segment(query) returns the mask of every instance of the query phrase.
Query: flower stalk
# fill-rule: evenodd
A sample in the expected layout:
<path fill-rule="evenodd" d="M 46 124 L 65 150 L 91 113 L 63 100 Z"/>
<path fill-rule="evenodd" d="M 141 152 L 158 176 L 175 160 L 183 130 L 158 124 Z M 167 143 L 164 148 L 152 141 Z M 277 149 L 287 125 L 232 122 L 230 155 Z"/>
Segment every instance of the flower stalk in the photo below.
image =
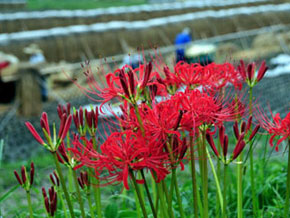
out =
<path fill-rule="evenodd" d="M 139 202 L 142 210 L 143 216 L 144 218 L 148 218 L 145 206 L 145 204 L 141 195 L 141 193 L 138 185 L 136 181 L 135 174 L 134 176 L 133 172 L 130 171 L 131 179 L 132 177 L 133 184 L 135 188 Z"/>
<path fill-rule="evenodd" d="M 61 186 L 63 190 L 67 204 L 68 204 L 69 211 L 71 216 L 71 218 L 74 218 L 75 217 L 73 209 L 73 204 L 72 206 L 71 200 L 68 193 L 64 179 L 63 175 L 62 170 L 58 161 L 57 155 L 56 152 L 51 153 L 53 154 L 54 160 L 56 167 L 57 172 L 60 180 Z"/>
<path fill-rule="evenodd" d="M 287 218 L 289 213 L 290 199 L 290 139 L 288 139 L 288 163 L 287 174 L 286 191 L 286 196 L 284 210 L 284 218 Z"/>

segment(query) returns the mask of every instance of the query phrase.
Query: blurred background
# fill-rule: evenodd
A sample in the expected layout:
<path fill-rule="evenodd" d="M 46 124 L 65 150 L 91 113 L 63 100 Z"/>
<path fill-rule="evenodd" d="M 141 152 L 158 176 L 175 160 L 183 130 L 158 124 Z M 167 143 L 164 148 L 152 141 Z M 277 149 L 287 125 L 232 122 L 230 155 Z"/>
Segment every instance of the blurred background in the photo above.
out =
<path fill-rule="evenodd" d="M 228 61 L 237 65 L 241 58 L 247 62 L 255 61 L 258 67 L 262 60 L 266 60 L 269 69 L 265 77 L 254 89 L 255 100 L 265 109 L 270 106 L 273 112 L 284 115 L 290 106 L 290 0 L 145 0 L 0 0 L 0 189 L 1 201 L 17 188 L 13 186 L 16 182 L 13 173 L 14 168 L 18 170 L 22 164 L 28 165 L 32 159 L 36 164 L 38 174 L 36 184 L 43 185 L 42 178 L 51 173 L 52 165 L 50 155 L 37 143 L 25 127 L 25 121 L 29 121 L 40 131 L 39 117 L 42 111 L 47 111 L 50 123 L 59 121 L 56 109 L 57 105 L 69 102 L 76 107 L 97 103 L 87 97 L 71 82 L 76 79 L 80 85 L 87 87 L 81 64 L 88 60 L 97 79 L 112 69 L 128 63 L 134 67 L 143 61 L 157 55 L 170 67 L 178 60 L 185 60 L 192 63 L 197 62 L 205 64 L 212 62 L 222 63 Z M 25 214 L 26 209 L 22 189 L 0 206 L 0 217 L 21 217 L 20 211 Z M 277 159 L 275 167 L 284 173 L 284 169 L 280 163 L 280 156 L 276 155 Z M 42 208 L 42 202 L 34 200 L 35 208 Z M 279 202 L 272 208 L 279 210 Z M 101 119 L 99 128 L 104 128 Z"/>
<path fill-rule="evenodd" d="M 185 59 L 193 63 L 199 61 L 221 63 L 227 61 L 237 64 L 239 60 L 243 59 L 247 62 L 256 60 L 258 67 L 262 60 L 266 60 L 270 69 L 267 73 L 265 78 L 255 89 L 256 100 L 261 103 L 263 107 L 271 106 L 273 112 L 285 113 L 289 109 L 290 103 L 289 89 L 290 85 L 290 0 L 196 0 L 192 1 L 156 0 L 61 0 L 0 0 L 0 137 L 3 141 L 0 151 L 2 161 L 24 160 L 39 153 L 43 150 L 34 140 L 31 135 L 25 127 L 24 122 L 28 120 L 40 130 L 39 117 L 42 111 L 47 111 L 50 121 L 57 120 L 56 105 L 69 102 L 76 107 L 95 103 L 82 94 L 71 81 L 77 79 L 81 85 L 86 86 L 86 81 L 80 64 L 89 59 L 93 72 L 100 76 L 112 69 L 127 63 L 133 65 L 157 53 L 169 65 L 180 59 Z"/>

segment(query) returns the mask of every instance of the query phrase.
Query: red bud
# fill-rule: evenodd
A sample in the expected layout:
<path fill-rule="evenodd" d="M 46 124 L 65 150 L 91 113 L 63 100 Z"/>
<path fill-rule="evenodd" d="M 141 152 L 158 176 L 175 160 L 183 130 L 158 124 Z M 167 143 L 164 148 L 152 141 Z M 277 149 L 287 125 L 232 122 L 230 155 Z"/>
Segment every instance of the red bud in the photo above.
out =
<path fill-rule="evenodd" d="M 82 179 L 80 177 L 77 179 L 79 184 L 82 189 L 84 189 L 84 185 Z"/>
<path fill-rule="evenodd" d="M 14 174 L 16 178 L 20 185 L 23 185 L 23 183 L 19 175 L 16 170 L 14 170 Z"/>
<path fill-rule="evenodd" d="M 53 173 L 57 183 L 57 186 L 61 185 L 60 184 L 59 178 L 55 171 L 53 171 Z"/>
<path fill-rule="evenodd" d="M 252 116 L 250 116 L 247 122 L 246 130 L 246 134 L 250 129 L 252 124 Z"/>
<path fill-rule="evenodd" d="M 257 81 L 259 82 L 264 76 L 268 68 L 266 65 L 265 61 L 263 61 L 259 69 L 257 77 Z"/>
<path fill-rule="evenodd" d="M 51 173 L 50 175 L 50 179 L 54 186 L 55 184 L 56 186 L 56 183 Z"/>
<path fill-rule="evenodd" d="M 242 133 L 245 132 L 246 128 L 246 122 L 244 120 L 241 125 L 241 131 Z"/>
<path fill-rule="evenodd" d="M 30 175 L 30 185 L 32 185 L 34 180 L 34 175 L 35 171 L 34 164 L 35 163 L 31 162 Z"/>
<path fill-rule="evenodd" d="M 39 143 L 43 145 L 45 144 L 43 140 L 37 132 L 33 126 L 30 122 L 26 122 L 25 124 L 28 129 L 34 137 Z"/>
<path fill-rule="evenodd" d="M 236 121 L 233 126 L 234 133 L 237 140 L 239 137 L 239 130 L 237 121 Z"/>
<path fill-rule="evenodd" d="M 219 129 L 219 136 L 220 144 L 223 148 L 224 141 L 225 127 L 222 125 Z"/>
<path fill-rule="evenodd" d="M 128 73 L 129 81 L 130 91 L 132 95 L 135 93 L 135 82 L 133 72 L 130 70 Z"/>
<path fill-rule="evenodd" d="M 48 214 L 50 214 L 50 210 L 48 197 L 46 197 L 48 196 L 44 197 L 44 201 L 46 210 Z"/>
<path fill-rule="evenodd" d="M 23 165 L 21 168 L 21 173 L 23 184 L 25 184 L 27 179 L 26 176 L 26 169 Z"/>
<path fill-rule="evenodd" d="M 257 133 L 260 127 L 260 125 L 257 125 L 252 132 L 249 138 L 249 140 L 250 142 Z"/>
<path fill-rule="evenodd" d="M 226 156 L 227 155 L 228 147 L 228 136 L 226 135 L 224 136 L 223 151 L 223 155 Z"/>
<path fill-rule="evenodd" d="M 217 157 L 219 157 L 219 154 L 217 150 L 212 137 L 210 133 L 206 133 L 206 138 L 210 146 L 214 152 Z"/>
<path fill-rule="evenodd" d="M 233 160 L 235 160 L 237 158 L 244 148 L 246 144 L 245 143 L 242 139 L 240 142 L 239 140 L 233 152 Z"/>

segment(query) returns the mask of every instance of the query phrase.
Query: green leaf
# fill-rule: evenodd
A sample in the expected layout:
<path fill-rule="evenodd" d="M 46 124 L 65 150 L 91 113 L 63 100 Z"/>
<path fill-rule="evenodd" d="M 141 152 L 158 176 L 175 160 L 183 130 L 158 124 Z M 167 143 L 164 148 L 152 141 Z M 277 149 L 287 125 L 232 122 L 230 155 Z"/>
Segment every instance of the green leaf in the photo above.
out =
<path fill-rule="evenodd" d="M 118 214 L 118 209 L 117 204 L 114 203 L 110 203 L 110 205 L 109 203 L 105 209 L 105 217 L 108 218 L 117 218 Z"/>
<path fill-rule="evenodd" d="M 127 210 L 123 210 L 119 212 L 119 214 L 118 218 L 136 218 L 138 216 L 136 212 L 134 211 Z"/>
<path fill-rule="evenodd" d="M 120 195 L 114 195 L 110 196 L 108 200 L 115 198 L 120 198 L 128 200 L 132 202 L 136 202 L 135 201 L 133 198 L 129 197 L 128 196 L 123 194 L 118 194 Z"/>
<path fill-rule="evenodd" d="M 18 188 L 20 187 L 20 185 L 16 185 L 13 187 L 2 196 L 0 198 L 0 203 L 7 199 L 10 195 L 11 194 Z"/>

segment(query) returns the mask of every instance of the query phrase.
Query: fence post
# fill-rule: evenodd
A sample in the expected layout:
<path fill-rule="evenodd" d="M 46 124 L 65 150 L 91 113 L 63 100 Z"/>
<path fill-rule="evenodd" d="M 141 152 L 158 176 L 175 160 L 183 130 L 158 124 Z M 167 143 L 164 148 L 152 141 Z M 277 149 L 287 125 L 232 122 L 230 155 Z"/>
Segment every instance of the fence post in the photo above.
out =
<path fill-rule="evenodd" d="M 40 79 L 40 74 L 38 70 L 32 68 L 28 68 L 26 69 L 20 70 L 19 75 L 19 79 L 16 86 L 17 93 L 16 97 L 19 102 L 19 114 L 24 117 L 37 116 L 42 112 L 42 103 Z"/>

